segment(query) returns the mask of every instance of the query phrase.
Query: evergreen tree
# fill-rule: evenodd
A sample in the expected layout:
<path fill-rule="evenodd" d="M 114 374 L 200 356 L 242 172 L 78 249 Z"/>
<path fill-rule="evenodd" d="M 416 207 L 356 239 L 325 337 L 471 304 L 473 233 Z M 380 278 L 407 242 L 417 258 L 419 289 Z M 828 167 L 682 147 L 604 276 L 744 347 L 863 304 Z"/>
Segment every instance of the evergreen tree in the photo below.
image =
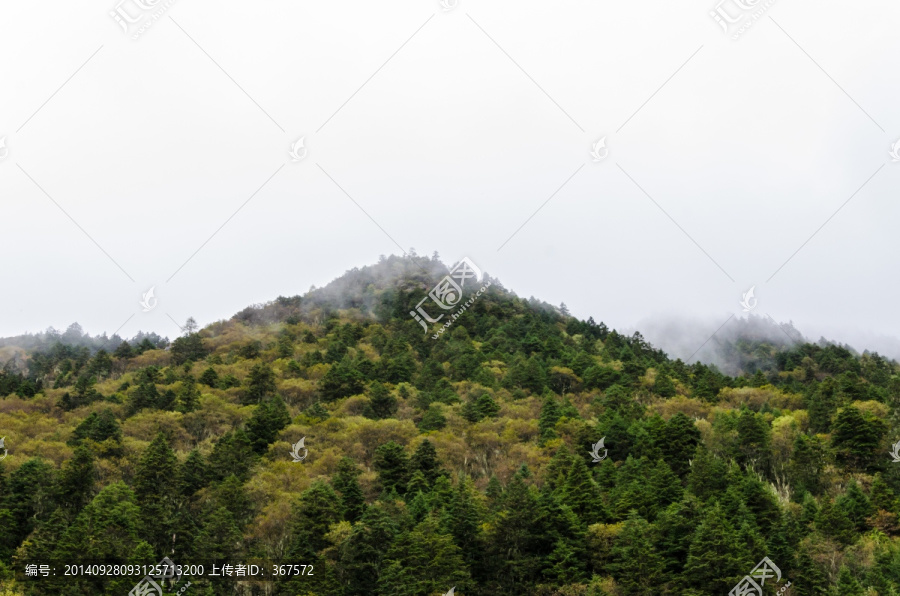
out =
<path fill-rule="evenodd" d="M 370 387 L 370 400 L 365 409 L 364 414 L 367 417 L 373 419 L 382 419 L 392 417 L 396 411 L 398 406 L 396 399 L 387 388 L 378 381 L 374 381 Z"/>
<path fill-rule="evenodd" d="M 379 481 L 385 493 L 395 490 L 400 494 L 404 493 L 410 476 L 409 461 L 403 446 L 391 441 L 376 448 L 373 464 L 378 474 Z"/>
<path fill-rule="evenodd" d="M 177 394 L 176 405 L 176 410 L 183 413 L 187 413 L 195 411 L 199 406 L 200 391 L 196 386 L 194 379 L 192 375 L 186 375 L 181 388 Z"/>
<path fill-rule="evenodd" d="M 372 594 L 373 586 L 377 586 L 384 567 L 383 562 L 386 550 L 392 543 L 399 530 L 395 521 L 382 505 L 377 503 L 366 509 L 358 523 L 354 524 L 352 531 L 341 549 L 338 569 L 339 575 L 347 596 L 367 596 Z"/>
<path fill-rule="evenodd" d="M 137 503 L 140 508 L 140 518 L 144 529 L 143 538 L 159 553 L 167 552 L 167 548 L 171 543 L 175 505 L 174 499 L 177 492 L 178 462 L 163 433 L 159 433 L 143 454 L 135 469 L 133 484 Z"/>
<path fill-rule="evenodd" d="M 365 499 L 357 478 L 360 472 L 350 458 L 344 457 L 340 461 L 332 483 L 333 487 L 340 495 L 341 509 L 343 513 L 343 519 L 350 522 L 355 522 L 361 518 L 366 508 Z"/>
<path fill-rule="evenodd" d="M 418 596 L 422 594 L 434 594 L 446 592 L 454 586 L 462 592 L 470 585 L 470 576 L 458 547 L 451 536 L 440 532 L 437 521 L 431 517 L 427 517 L 408 534 L 401 534 L 398 539 L 385 556 L 384 569 L 379 579 L 378 586 L 380 592 L 400 596 Z"/>
<path fill-rule="evenodd" d="M 754 563 L 745 546 L 739 541 L 737 533 L 725 517 L 720 506 L 716 503 L 707 508 L 700 524 L 695 530 L 689 551 L 682 579 L 685 587 L 692 587 L 705 593 L 725 594 L 751 569 Z"/>
<path fill-rule="evenodd" d="M 263 398 L 272 394 L 276 391 L 275 374 L 269 365 L 258 361 L 250 370 L 247 380 L 247 388 L 246 392 L 245 403 L 259 403 Z"/>
<path fill-rule="evenodd" d="M 632 512 L 626 521 L 612 551 L 613 564 L 610 569 L 624 595 L 658 594 L 664 578 L 663 571 L 663 560 L 654 548 L 652 528 L 647 521 Z"/>
<path fill-rule="evenodd" d="M 661 436 L 660 448 L 668 465 L 682 479 L 690 470 L 689 461 L 694 458 L 697 447 L 700 442 L 700 433 L 692 420 L 679 411 L 667 421 Z"/>
<path fill-rule="evenodd" d="M 427 483 L 430 487 L 442 472 L 435 447 L 428 439 L 424 439 L 417 447 L 409 462 L 409 472 L 421 471 L 424 476 Z"/>
<path fill-rule="evenodd" d="M 290 424 L 291 418 L 286 406 L 280 396 L 276 395 L 259 403 L 246 426 L 247 434 L 255 453 L 262 453 L 276 440 L 278 433 Z"/>
<path fill-rule="evenodd" d="M 555 398 L 551 394 L 545 396 L 538 423 L 541 441 L 545 441 L 556 436 L 555 426 L 561 416 L 559 406 Z"/>

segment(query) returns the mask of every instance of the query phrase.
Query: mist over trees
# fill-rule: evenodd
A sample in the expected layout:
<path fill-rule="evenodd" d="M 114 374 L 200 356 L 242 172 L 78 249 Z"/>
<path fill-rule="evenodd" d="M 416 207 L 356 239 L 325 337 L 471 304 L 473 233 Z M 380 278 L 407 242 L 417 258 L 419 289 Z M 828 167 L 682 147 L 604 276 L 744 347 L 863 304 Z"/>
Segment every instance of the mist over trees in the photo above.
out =
<path fill-rule="evenodd" d="M 790 583 L 793 594 L 891 594 L 900 592 L 900 471 L 889 454 L 900 437 L 900 366 L 892 360 L 833 344 L 798 341 L 776 345 L 767 337 L 734 338 L 745 370 L 732 376 L 713 366 L 673 359 L 638 333 L 622 334 L 599 321 L 575 319 L 561 307 L 518 297 L 496 282 L 436 341 L 408 314 L 447 269 L 436 257 L 385 258 L 377 265 L 352 270 L 325 288 L 255 306 L 168 343 L 122 342 L 112 349 L 54 342 L 26 351 L 22 370 L 0 370 L 0 431 L 10 455 L 0 463 L 0 594 L 67 595 L 126 594 L 141 577 L 75 576 L 23 577 L 25 563 L 157 563 L 164 555 L 181 565 L 263 561 L 314 566 L 314 574 L 263 580 L 191 577 L 191 589 L 202 595 L 435 596 L 454 588 L 457 596 L 725 595 L 766 556 L 781 570 L 782 581 L 766 581 L 766 591 Z M 291 457 L 302 438 L 302 462 Z"/>

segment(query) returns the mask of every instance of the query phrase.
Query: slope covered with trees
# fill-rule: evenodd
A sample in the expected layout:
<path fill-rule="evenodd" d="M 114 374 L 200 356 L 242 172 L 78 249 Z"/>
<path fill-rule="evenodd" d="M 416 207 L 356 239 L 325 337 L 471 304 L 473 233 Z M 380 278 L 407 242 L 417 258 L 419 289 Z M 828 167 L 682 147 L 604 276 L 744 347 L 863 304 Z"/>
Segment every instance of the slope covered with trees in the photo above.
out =
<path fill-rule="evenodd" d="M 537 594 L 546 596 L 725 595 L 765 556 L 778 566 L 792 594 L 900 594 L 900 469 L 888 453 L 899 438 L 900 366 L 875 354 L 856 354 L 842 346 L 800 343 L 768 354 L 775 367 L 732 378 L 712 367 L 672 360 L 635 334 L 629 337 L 536 300 L 519 298 L 496 282 L 436 341 L 408 314 L 446 269 L 438 259 L 412 256 L 349 272 L 325 288 L 246 309 L 231 319 L 159 344 L 96 349 L 57 344 L 26 353 L 27 371 L 9 367 L 0 374 L 0 431 L 10 455 L 0 463 L 0 594 L 70 595 L 127 594 L 139 578 L 93 576 L 24 578 L 25 564 L 110 562 L 154 564 L 166 555 L 180 565 L 259 561 L 312 565 L 314 574 L 271 581 L 191 578 L 190 594 L 432 596 L 451 590 L 460 596 Z M 304 437 L 304 461 L 293 462 L 291 446 Z M 596 462 L 590 448 L 603 437 L 606 457 Z"/>

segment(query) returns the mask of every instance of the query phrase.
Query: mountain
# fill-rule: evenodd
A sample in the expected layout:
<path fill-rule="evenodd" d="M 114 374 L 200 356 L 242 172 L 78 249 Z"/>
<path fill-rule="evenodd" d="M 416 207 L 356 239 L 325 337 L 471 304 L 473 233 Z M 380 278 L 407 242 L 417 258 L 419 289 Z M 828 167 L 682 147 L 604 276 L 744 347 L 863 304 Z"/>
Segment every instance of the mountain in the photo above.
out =
<path fill-rule="evenodd" d="M 18 356 L 0 374 L 0 432 L 6 457 L 0 461 L 0 594 L 71 595 L 126 594 L 145 580 L 146 568 L 166 556 L 186 570 L 179 582 L 161 580 L 167 593 L 356 596 L 494 595 L 597 596 L 652 594 L 721 595 L 749 579 L 798 594 L 887 594 L 900 589 L 900 473 L 889 453 L 899 434 L 900 366 L 892 360 L 829 343 L 773 342 L 767 335 L 735 339 L 736 373 L 672 358 L 636 332 L 624 334 L 533 298 L 521 299 L 494 278 L 432 258 L 394 256 L 346 273 L 325 287 L 246 308 L 231 318 L 174 338 L 99 345 L 66 343 L 50 334 L 24 346 L 6 343 Z M 212 565 L 261 564 L 266 576 L 211 576 Z M 26 577 L 26 564 L 48 564 L 58 575 Z M 111 574 L 69 565 L 120 564 Z"/>

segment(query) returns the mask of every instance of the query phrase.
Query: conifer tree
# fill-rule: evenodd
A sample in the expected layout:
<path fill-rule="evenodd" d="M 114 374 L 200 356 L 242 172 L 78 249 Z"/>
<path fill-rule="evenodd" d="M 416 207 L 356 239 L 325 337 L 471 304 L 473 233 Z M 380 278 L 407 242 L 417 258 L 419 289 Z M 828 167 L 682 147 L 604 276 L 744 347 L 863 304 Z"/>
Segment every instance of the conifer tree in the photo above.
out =
<path fill-rule="evenodd" d="M 133 486 L 137 503 L 140 507 L 141 514 L 140 518 L 144 529 L 143 537 L 159 553 L 166 552 L 166 547 L 170 544 L 173 527 L 175 506 L 174 498 L 177 493 L 178 462 L 163 433 L 159 433 L 143 454 L 135 469 Z"/>
<path fill-rule="evenodd" d="M 366 507 L 364 495 L 357 479 L 360 473 L 353 461 L 349 458 L 345 457 L 340 461 L 332 483 L 334 488 L 340 495 L 341 507 L 343 514 L 343 519 L 350 522 L 355 522 L 361 518 Z"/>
<path fill-rule="evenodd" d="M 398 405 L 396 399 L 387 388 L 378 381 L 374 381 L 370 387 L 370 400 L 365 409 L 364 414 L 366 417 L 377 420 L 391 417 L 396 412 Z"/>
<path fill-rule="evenodd" d="M 726 594 L 747 572 L 754 564 L 750 555 L 738 538 L 737 532 L 725 517 L 718 503 L 714 503 L 705 510 L 701 522 L 694 532 L 683 575 L 684 586 L 701 590 L 705 593 Z"/>
<path fill-rule="evenodd" d="M 653 545 L 653 533 L 650 524 L 632 511 L 625 522 L 612 550 L 613 563 L 610 570 L 623 593 L 628 596 L 659 593 L 664 577 L 663 561 Z"/>
<path fill-rule="evenodd" d="M 463 593 L 470 584 L 470 576 L 459 549 L 449 534 L 441 533 L 436 519 L 429 515 L 408 534 L 401 534 L 395 543 L 385 556 L 384 569 L 379 579 L 378 586 L 381 593 L 399 596 L 418 596 L 422 594 L 435 594 L 444 593 L 454 586 Z"/>
<path fill-rule="evenodd" d="M 395 490 L 400 494 L 404 493 L 409 480 L 409 460 L 404 448 L 395 442 L 391 441 L 376 448 L 373 464 L 377 472 L 382 488 L 386 493 Z"/>

